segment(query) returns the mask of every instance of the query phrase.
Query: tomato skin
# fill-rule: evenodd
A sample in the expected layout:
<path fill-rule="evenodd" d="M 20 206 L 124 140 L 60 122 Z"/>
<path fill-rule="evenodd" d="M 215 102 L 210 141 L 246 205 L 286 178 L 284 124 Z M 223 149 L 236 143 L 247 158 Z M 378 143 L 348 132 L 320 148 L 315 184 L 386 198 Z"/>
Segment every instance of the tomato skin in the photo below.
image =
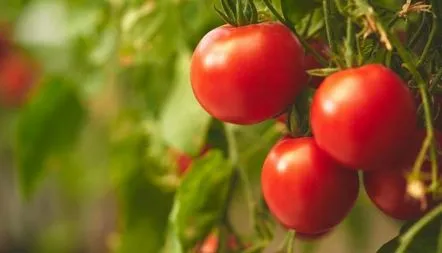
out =
<path fill-rule="evenodd" d="M 261 179 L 262 190 L 264 198 L 271 212 L 287 228 L 296 230 L 298 233 L 311 235 L 320 234 L 329 230 L 342 221 L 353 206 L 358 196 L 359 184 L 357 172 L 343 168 L 318 147 L 313 138 L 304 137 L 293 139 L 285 138 L 279 141 L 272 149 L 264 162 Z"/>
<path fill-rule="evenodd" d="M 304 241 L 308 241 L 317 240 L 322 238 L 330 234 L 332 230 L 333 229 L 316 234 L 305 234 L 297 232 L 296 234 L 296 238 Z"/>
<path fill-rule="evenodd" d="M 410 137 L 416 130 L 417 125 L 416 108 L 412 95 L 404 83 L 393 71 L 379 64 L 370 64 L 359 68 L 349 69 L 335 73 L 326 78 L 313 97 L 311 112 L 311 125 L 313 134 L 319 146 L 335 159 L 350 168 L 366 170 L 376 168 L 381 164 L 393 162 L 402 155 L 409 143 Z"/>
<path fill-rule="evenodd" d="M 305 85 L 307 78 L 304 66 L 304 52 L 297 38 L 282 23 L 268 22 L 238 27 L 227 25 L 216 28 L 204 36 L 195 50 L 191 61 L 191 81 L 194 94 L 201 105 L 208 113 L 222 121 L 238 124 L 251 124 L 258 123 L 271 118 L 283 112 L 293 101 L 296 96 Z"/>
<path fill-rule="evenodd" d="M 327 44 L 325 44 L 322 40 L 318 39 L 315 39 L 308 41 L 309 45 L 317 52 L 326 59 L 329 58 L 328 52 L 329 48 Z M 316 59 L 312 54 L 307 53 L 305 56 L 305 66 L 306 70 L 321 68 L 323 66 Z M 310 81 L 309 83 L 311 87 L 316 88 L 321 84 L 324 79 L 324 77 L 314 76 L 310 76 Z"/>
<path fill-rule="evenodd" d="M 413 220 L 421 217 L 437 203 L 429 193 L 426 197 L 428 208 L 424 210 L 421 209 L 421 204 L 419 200 L 413 199 L 407 195 L 407 184 L 406 175 L 411 172 L 415 160 L 418 154 L 425 136 L 424 131 L 420 131 L 416 136 L 413 144 L 402 162 L 395 166 L 378 170 L 368 171 L 364 172 L 363 177 L 365 190 L 372 201 L 382 212 L 393 218 L 400 220 Z M 431 172 L 431 162 L 425 161 L 422 169 L 425 172 Z M 436 137 L 439 147 L 442 143 L 441 134 L 437 132 Z M 430 185 L 432 181 L 425 181 L 426 186 Z M 440 154 L 438 160 L 440 165 L 442 157 Z M 442 173 L 442 167 L 439 166 L 439 173 Z"/>

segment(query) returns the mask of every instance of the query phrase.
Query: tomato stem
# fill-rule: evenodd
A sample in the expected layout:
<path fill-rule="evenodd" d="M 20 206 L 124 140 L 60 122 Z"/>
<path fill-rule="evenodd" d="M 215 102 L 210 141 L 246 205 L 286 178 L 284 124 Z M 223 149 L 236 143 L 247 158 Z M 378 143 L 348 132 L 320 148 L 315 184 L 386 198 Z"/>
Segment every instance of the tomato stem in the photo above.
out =
<path fill-rule="evenodd" d="M 323 0 L 322 2 L 323 12 L 325 24 L 326 31 L 328 42 L 329 46 L 330 45 L 331 50 L 335 55 L 337 52 L 337 46 L 335 42 L 336 42 L 332 33 L 331 27 L 331 23 L 332 23 L 330 14 L 331 4 L 330 0 Z"/>
<path fill-rule="evenodd" d="M 346 64 L 348 68 L 351 68 L 353 64 L 354 50 L 353 50 L 355 34 L 354 29 L 354 27 L 350 16 L 347 18 L 346 43 L 346 47 L 345 56 Z"/>
<path fill-rule="evenodd" d="M 296 233 L 294 230 L 289 230 L 287 233 L 286 237 L 287 241 L 286 248 L 286 253 L 293 253 L 294 246 L 294 242 Z"/>
<path fill-rule="evenodd" d="M 405 253 L 412 240 L 419 232 L 422 228 L 423 228 L 439 215 L 442 213 L 442 204 L 440 204 L 428 213 L 418 221 L 399 238 L 400 242 L 400 244 L 395 253 Z"/>

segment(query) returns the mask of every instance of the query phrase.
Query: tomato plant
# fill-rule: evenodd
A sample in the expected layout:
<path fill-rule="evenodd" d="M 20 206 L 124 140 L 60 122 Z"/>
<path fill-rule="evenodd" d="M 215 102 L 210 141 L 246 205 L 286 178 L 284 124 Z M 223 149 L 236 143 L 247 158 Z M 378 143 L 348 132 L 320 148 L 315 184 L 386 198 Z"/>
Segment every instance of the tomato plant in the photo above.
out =
<path fill-rule="evenodd" d="M 364 172 L 364 186 L 369 197 L 378 208 L 391 217 L 402 220 L 413 220 L 421 217 L 438 203 L 432 194 L 424 193 L 423 199 L 412 196 L 407 192 L 407 177 L 411 174 L 413 165 L 425 136 L 425 132 L 421 131 L 414 138 L 413 142 L 406 154 L 397 165 L 373 171 L 368 171 Z M 425 161 L 423 167 L 423 171 L 429 175 L 431 165 L 429 161 Z M 441 134 L 437 133 L 437 139 L 439 147 L 442 143 Z M 423 182 L 429 187 L 432 181 L 426 178 Z M 442 172 L 442 167 L 438 166 L 439 173 Z M 415 189 L 419 191 L 425 190 L 423 189 Z M 419 183 L 415 185 L 419 188 Z M 439 162 L 441 157 L 439 155 Z"/>
<path fill-rule="evenodd" d="M 402 155 L 404 149 L 407 145 L 411 135 L 416 130 L 416 108 L 411 93 L 401 79 L 394 72 L 383 66 L 375 64 L 338 72 L 327 77 L 314 95 L 311 112 L 311 124 L 313 133 L 319 146 L 340 162 L 351 168 L 368 170 L 375 168 L 379 165 L 393 161 Z"/>
<path fill-rule="evenodd" d="M 213 252 L 226 253 L 276 252 L 441 253 L 442 185 L 440 153 L 442 61 L 442 6 L 439 0 L 416 1 L 400 0 L 309 1 L 291 0 L 151 0 L 135 1 L 25 0 L 0 2 L 0 252 L 187 253 Z M 358 194 L 361 178 L 368 194 Z"/>
<path fill-rule="evenodd" d="M 264 162 L 262 174 L 262 191 L 270 210 L 281 223 L 288 228 L 293 229 L 301 233 L 311 235 L 320 234 L 329 230 L 341 222 L 352 207 L 358 195 L 359 186 L 357 173 L 344 168 L 333 160 L 318 147 L 313 138 L 300 138 L 296 139 L 285 139 L 276 144 L 272 149 Z"/>
<path fill-rule="evenodd" d="M 277 23 L 262 23 L 239 27 L 227 25 L 216 28 L 210 32 L 201 40 L 192 57 L 191 70 L 191 77 L 192 87 L 196 97 L 202 106 L 213 116 L 223 121 L 239 124 L 253 124 L 269 119 L 284 111 L 290 104 L 306 83 L 303 50 L 297 39 L 287 27 Z"/>

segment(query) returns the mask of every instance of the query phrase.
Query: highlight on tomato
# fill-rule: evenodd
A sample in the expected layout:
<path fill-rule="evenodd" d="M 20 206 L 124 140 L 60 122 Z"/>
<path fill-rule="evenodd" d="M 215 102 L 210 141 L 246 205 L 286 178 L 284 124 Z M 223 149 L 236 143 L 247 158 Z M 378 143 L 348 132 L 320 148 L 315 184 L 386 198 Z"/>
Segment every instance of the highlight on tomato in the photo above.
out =
<path fill-rule="evenodd" d="M 313 98 L 311 110 L 311 128 L 318 146 L 335 159 L 349 168 L 367 170 L 376 168 L 383 164 L 393 163 L 402 156 L 410 141 L 410 136 L 415 132 L 417 127 L 416 106 L 410 91 L 400 77 L 391 70 L 379 64 L 370 64 L 361 67 L 343 70 L 335 73 L 327 77 L 317 90 Z"/>
<path fill-rule="evenodd" d="M 266 22 L 241 26 L 224 25 L 213 30 L 204 36 L 194 51 L 191 63 L 191 84 L 195 96 L 203 108 L 210 114 L 221 121 L 244 125 L 258 123 L 272 118 L 286 110 L 293 102 L 295 98 L 306 84 L 307 77 L 304 65 L 304 51 L 295 35 L 284 25 L 274 22 Z"/>

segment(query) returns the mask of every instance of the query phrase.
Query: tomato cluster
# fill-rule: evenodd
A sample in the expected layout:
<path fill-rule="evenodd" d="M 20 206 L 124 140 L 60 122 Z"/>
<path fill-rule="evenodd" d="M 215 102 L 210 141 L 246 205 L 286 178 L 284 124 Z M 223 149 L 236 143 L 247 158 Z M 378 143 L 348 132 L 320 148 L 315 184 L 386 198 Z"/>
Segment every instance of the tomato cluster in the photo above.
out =
<path fill-rule="evenodd" d="M 270 210 L 280 223 L 289 229 L 293 229 L 306 238 L 316 238 L 329 232 L 344 219 L 352 208 L 359 194 L 359 182 L 358 171 L 362 172 L 365 189 L 373 203 L 386 214 L 397 219 L 407 220 L 419 218 L 437 203 L 430 193 L 417 200 L 409 195 L 407 177 L 410 173 L 425 136 L 424 132 L 418 129 L 416 101 L 406 84 L 394 71 L 380 64 L 370 64 L 338 71 L 323 79 L 316 77 L 308 77 L 305 70 L 322 67 L 312 55 L 305 54 L 297 38 L 285 27 L 278 23 L 269 22 L 238 27 L 227 25 L 214 29 L 201 40 L 194 53 L 191 66 L 191 81 L 194 94 L 200 103 L 213 117 L 226 122 L 238 124 L 252 124 L 274 118 L 282 122 L 287 121 L 287 108 L 295 103 L 296 98 L 307 85 L 317 88 L 310 105 L 310 121 L 312 137 L 285 137 L 276 143 L 267 156 L 263 165 L 261 183 L 263 196 Z M 327 58 L 327 46 L 319 40 L 312 40 L 311 45 L 318 53 Z M 430 169 L 428 160 L 423 167 L 424 173 Z M 432 182 L 422 179 L 423 186 L 427 186 Z"/>

